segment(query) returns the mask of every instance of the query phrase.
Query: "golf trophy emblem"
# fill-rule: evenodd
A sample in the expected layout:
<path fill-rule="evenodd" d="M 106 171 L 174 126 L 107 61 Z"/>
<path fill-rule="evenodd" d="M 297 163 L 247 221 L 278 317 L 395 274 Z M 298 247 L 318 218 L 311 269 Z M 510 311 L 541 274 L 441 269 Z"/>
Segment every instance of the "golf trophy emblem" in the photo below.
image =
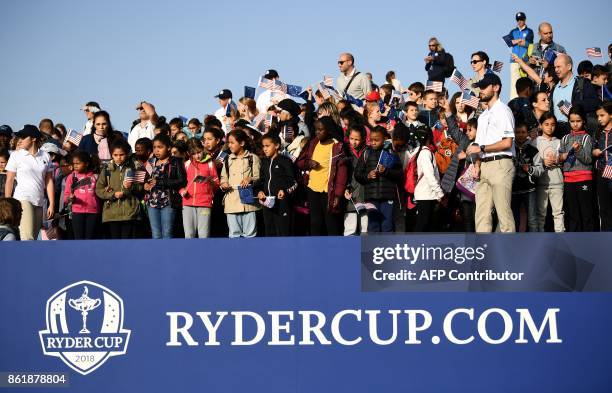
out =
<path fill-rule="evenodd" d="M 76 299 L 68 299 L 68 305 L 76 310 L 81 312 L 83 322 L 83 326 L 79 333 L 84 334 L 90 334 L 90 331 L 86 328 L 87 317 L 88 313 L 98 307 L 101 303 L 101 299 L 93 299 L 88 296 L 88 287 L 84 285 L 84 291 L 80 298 Z"/>
<path fill-rule="evenodd" d="M 47 300 L 46 311 L 46 329 L 39 332 L 44 355 L 62 358 L 63 362 L 77 372 L 84 375 L 91 373 L 103 364 L 111 357 L 126 354 L 129 339 L 131 331 L 123 328 L 124 320 L 124 311 L 123 300 L 111 290 L 99 284 L 89 281 L 81 281 L 67 286 L 54 294 Z"/>

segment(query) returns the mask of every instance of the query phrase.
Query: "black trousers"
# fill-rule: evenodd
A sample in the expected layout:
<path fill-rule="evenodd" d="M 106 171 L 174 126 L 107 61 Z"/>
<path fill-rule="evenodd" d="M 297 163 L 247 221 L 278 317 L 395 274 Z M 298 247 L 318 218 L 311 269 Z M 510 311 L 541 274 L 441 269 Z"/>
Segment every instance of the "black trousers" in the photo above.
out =
<path fill-rule="evenodd" d="M 564 183 L 564 209 L 566 214 L 567 222 L 566 228 L 568 232 L 586 232 L 593 231 L 593 206 L 592 181 L 584 181 L 582 182 Z"/>
<path fill-rule="evenodd" d="M 602 172 L 596 171 L 596 183 L 597 198 L 599 210 L 600 227 L 600 231 L 612 231 L 612 181 L 601 176 Z"/>
<path fill-rule="evenodd" d="M 291 236 L 292 220 L 292 213 L 290 204 L 287 199 L 280 200 L 276 199 L 274 207 L 270 209 L 265 207 L 263 209 L 263 214 L 265 229 L 265 237 L 282 236 Z"/>
<path fill-rule="evenodd" d="M 343 218 L 341 214 L 333 213 L 329 213 L 327 209 L 328 203 L 328 194 L 325 192 L 315 192 L 308 188 L 308 199 L 310 210 L 310 218 L 311 236 L 320 236 L 324 235 L 335 236 L 341 236 L 343 233 Z"/>
<path fill-rule="evenodd" d="M 98 220 L 98 214 L 92 213 L 72 213 L 72 229 L 75 240 L 91 239 L 95 238 L 97 222 Z"/>
<path fill-rule="evenodd" d="M 417 211 L 415 227 L 414 228 L 414 232 L 429 232 L 433 230 L 432 221 L 434 209 L 438 202 L 435 200 L 422 200 L 416 202 L 416 207 Z"/>
<path fill-rule="evenodd" d="M 461 210 L 465 232 L 475 232 L 475 202 L 467 201 L 461 201 Z"/>
<path fill-rule="evenodd" d="M 131 220 L 129 221 L 120 221 L 108 222 L 109 234 L 111 239 L 132 239 L 136 238 L 136 221 Z"/>

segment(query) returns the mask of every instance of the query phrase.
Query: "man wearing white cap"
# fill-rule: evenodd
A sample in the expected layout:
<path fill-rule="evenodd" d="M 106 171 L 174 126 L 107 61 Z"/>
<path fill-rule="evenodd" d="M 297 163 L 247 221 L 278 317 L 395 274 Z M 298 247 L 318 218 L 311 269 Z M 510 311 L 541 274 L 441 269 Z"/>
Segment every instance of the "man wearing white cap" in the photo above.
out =
<path fill-rule="evenodd" d="M 81 110 L 84 111 L 87 118 L 87 121 L 83 129 L 82 136 L 86 135 L 91 134 L 93 126 L 93 118 L 95 113 L 101 109 L 98 103 L 91 101 L 82 106 Z"/>
<path fill-rule="evenodd" d="M 147 102 L 143 101 L 136 106 L 136 108 L 139 112 L 140 123 L 136 124 L 131 130 L 128 137 L 128 142 L 133 152 L 135 150 L 136 141 L 141 138 L 148 138 L 152 140 L 155 135 L 154 131 L 158 116 L 153 105 Z"/>

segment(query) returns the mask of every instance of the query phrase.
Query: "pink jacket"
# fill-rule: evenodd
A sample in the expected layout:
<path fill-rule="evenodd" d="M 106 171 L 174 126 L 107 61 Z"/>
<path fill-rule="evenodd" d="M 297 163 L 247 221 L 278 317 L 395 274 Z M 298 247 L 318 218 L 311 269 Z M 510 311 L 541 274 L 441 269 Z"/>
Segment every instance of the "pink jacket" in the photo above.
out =
<path fill-rule="evenodd" d="M 185 167 L 187 175 L 187 185 L 179 191 L 183 198 L 183 206 L 204 207 L 212 207 L 214 195 L 214 191 L 219 187 L 219 180 L 214 161 L 210 159 L 205 162 L 199 162 L 190 160 L 185 162 Z M 197 175 L 205 178 L 212 177 L 212 183 L 207 180 L 200 182 L 195 182 Z"/>
<path fill-rule="evenodd" d="M 95 190 L 97 178 L 98 176 L 92 172 L 88 172 L 85 174 L 81 174 L 74 172 L 67 176 L 64 194 L 64 203 L 67 204 L 72 193 L 72 184 L 87 178 L 91 179 L 89 184 L 77 186 L 74 190 L 74 194 L 75 198 L 72 203 L 72 213 L 100 213 L 100 202 L 96 195 Z"/>

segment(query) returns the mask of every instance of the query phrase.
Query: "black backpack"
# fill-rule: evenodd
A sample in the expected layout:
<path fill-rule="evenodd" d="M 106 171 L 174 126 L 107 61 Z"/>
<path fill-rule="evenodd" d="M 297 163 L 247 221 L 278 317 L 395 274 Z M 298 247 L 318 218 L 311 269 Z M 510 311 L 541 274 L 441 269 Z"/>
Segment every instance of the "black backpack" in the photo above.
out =
<path fill-rule="evenodd" d="M 445 53 L 444 76 L 446 78 L 450 78 L 452 75 L 455 67 L 454 64 L 454 59 L 453 57 L 449 52 Z"/>

